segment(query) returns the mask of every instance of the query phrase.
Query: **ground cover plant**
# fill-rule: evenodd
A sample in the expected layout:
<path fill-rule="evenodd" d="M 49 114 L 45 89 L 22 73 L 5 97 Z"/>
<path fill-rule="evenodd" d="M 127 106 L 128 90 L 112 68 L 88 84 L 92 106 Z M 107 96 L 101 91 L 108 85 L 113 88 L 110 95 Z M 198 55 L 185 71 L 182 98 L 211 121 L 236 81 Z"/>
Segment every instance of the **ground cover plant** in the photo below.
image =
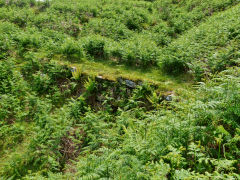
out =
<path fill-rule="evenodd" d="M 238 0 L 117 0 L 92 1 L 84 0 L 0 0 L 0 179 L 127 179 L 240 179 L 240 71 L 239 67 L 240 53 L 240 5 Z"/>

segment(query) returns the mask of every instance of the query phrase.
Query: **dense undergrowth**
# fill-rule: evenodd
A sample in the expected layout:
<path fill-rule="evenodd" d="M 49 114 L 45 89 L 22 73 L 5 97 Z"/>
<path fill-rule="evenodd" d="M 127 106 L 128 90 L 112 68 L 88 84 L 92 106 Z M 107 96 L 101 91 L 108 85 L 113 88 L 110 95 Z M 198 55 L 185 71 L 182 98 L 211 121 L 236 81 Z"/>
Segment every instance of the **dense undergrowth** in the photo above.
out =
<path fill-rule="evenodd" d="M 238 0 L 185 0 L 181 1 L 173 0 L 132 1 L 122 0 L 117 1 L 57 0 L 46 1 L 24 0 L 0 0 L 0 179 L 134 179 L 240 179 L 240 94 L 240 69 L 238 68 L 240 56 L 240 30 L 239 21 L 240 7 Z M 165 73 L 175 74 L 188 73 L 197 81 L 191 90 L 182 88 L 169 92 L 159 86 L 142 81 L 133 81 L 119 77 L 117 81 L 108 80 L 102 76 L 92 76 L 58 62 L 67 61 L 78 63 L 96 60 L 101 61 L 108 60 L 113 61 L 114 65 L 121 64 L 141 69 L 155 66 Z"/>
<path fill-rule="evenodd" d="M 11 37 L 1 37 L 3 42 L 7 41 L 1 49 L 7 51 L 10 45 L 13 49 L 11 42 L 18 47 L 20 56 L 27 49 L 44 53 L 50 57 L 70 60 L 79 62 L 84 59 L 99 58 L 112 60 L 113 62 L 135 66 L 152 66 L 157 65 L 165 71 L 172 74 L 181 73 L 191 70 L 196 77 L 199 78 L 204 75 L 206 71 L 221 71 L 229 65 L 236 64 L 234 61 L 226 62 L 226 58 L 229 57 L 234 59 L 239 58 L 239 54 L 234 50 L 238 48 L 239 40 L 239 11 L 238 0 L 209 0 L 205 1 L 197 0 L 171 1 L 173 0 L 153 1 L 113 1 L 109 0 L 103 1 L 80 1 L 74 0 L 68 1 L 62 0 L 37 2 L 33 0 L 14 1 L 14 0 L 7 1 L 1 0 L 1 12 L 0 17 L 1 23 L 1 27 L 6 27 L 0 31 L 6 33 L 11 32 Z M 220 47 L 226 47 L 231 44 L 231 48 L 223 49 Z"/>

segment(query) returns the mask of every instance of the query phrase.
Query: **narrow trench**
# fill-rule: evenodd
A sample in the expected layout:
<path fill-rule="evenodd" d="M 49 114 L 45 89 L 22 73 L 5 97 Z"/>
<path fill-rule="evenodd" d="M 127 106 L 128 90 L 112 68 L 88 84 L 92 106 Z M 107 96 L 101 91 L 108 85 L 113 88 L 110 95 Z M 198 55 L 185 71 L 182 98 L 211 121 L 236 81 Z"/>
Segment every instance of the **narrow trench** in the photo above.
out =
<path fill-rule="evenodd" d="M 96 112 L 99 111 L 109 111 L 112 115 L 116 113 L 118 108 L 125 109 L 130 100 L 134 100 L 140 103 L 136 106 L 144 108 L 147 111 L 153 110 L 152 102 L 149 99 L 155 92 L 157 95 L 156 103 L 160 103 L 165 100 L 170 102 L 172 99 L 171 95 L 161 94 L 158 89 L 158 86 L 153 84 L 145 83 L 139 80 L 138 81 L 134 81 L 120 77 L 115 81 L 105 79 L 101 76 L 91 77 L 85 74 L 82 74 L 78 81 L 78 87 L 75 93 L 76 97 L 80 96 L 84 96 L 87 104 Z"/>

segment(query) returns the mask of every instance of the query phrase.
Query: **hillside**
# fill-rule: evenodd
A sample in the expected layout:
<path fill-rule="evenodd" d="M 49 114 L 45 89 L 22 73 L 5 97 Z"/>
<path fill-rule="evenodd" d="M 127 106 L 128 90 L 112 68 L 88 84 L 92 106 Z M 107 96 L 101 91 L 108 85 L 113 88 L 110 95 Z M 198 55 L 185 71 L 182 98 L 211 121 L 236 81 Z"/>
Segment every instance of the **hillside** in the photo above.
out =
<path fill-rule="evenodd" d="M 174 179 L 240 179 L 240 69 L 240 4 L 238 0 L 100 0 L 0 0 L 0 179 L 54 179 Z"/>

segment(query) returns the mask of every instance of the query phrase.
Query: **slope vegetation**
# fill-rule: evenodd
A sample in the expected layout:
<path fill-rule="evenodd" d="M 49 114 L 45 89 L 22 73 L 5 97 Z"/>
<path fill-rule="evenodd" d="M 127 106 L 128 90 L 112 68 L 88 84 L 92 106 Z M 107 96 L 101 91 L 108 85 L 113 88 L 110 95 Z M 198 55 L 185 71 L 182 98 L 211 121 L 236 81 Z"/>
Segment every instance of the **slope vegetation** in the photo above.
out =
<path fill-rule="evenodd" d="M 240 70 L 238 66 L 240 58 L 240 5 L 238 0 L 117 0 L 92 1 L 86 0 L 53 0 L 49 1 L 21 0 L 0 0 L 0 179 L 23 179 L 27 180 L 52 179 L 133 179 L 240 179 L 240 94 Z"/>

